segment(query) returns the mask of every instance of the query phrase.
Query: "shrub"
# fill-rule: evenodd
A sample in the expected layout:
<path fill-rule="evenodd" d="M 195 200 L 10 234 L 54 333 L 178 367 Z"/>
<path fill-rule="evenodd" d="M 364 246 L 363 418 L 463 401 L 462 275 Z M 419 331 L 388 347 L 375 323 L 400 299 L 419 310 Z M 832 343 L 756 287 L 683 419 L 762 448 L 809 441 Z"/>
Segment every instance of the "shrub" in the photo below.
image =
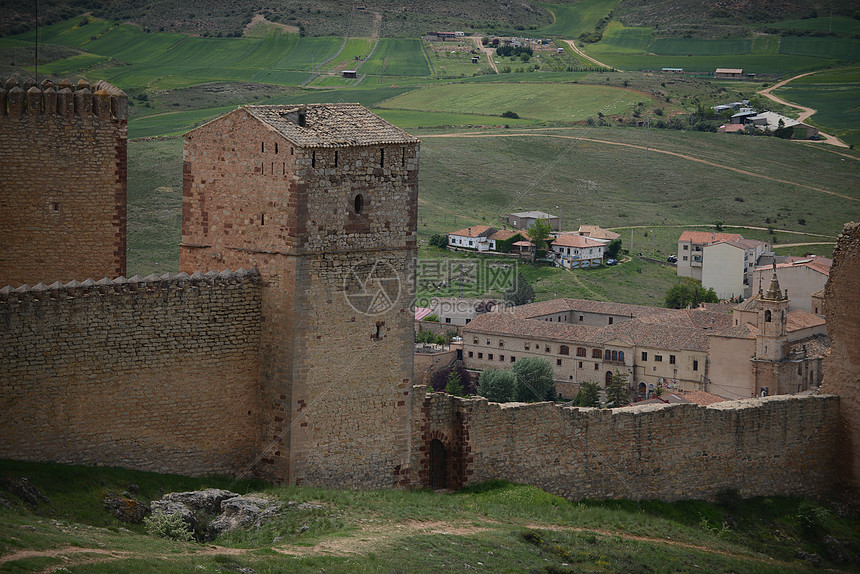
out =
<path fill-rule="evenodd" d="M 511 370 L 486 369 L 481 374 L 478 385 L 477 393 L 491 401 L 498 402 L 506 402 L 513 401 L 515 397 L 517 382 L 517 377 Z"/>
<path fill-rule="evenodd" d="M 512 369 L 517 379 L 517 400 L 524 402 L 538 402 L 547 400 L 550 395 L 554 398 L 555 392 L 553 377 L 553 371 L 549 361 L 540 357 L 528 357 L 515 363 Z"/>
<path fill-rule="evenodd" d="M 514 119 L 518 119 L 519 117 L 517 113 L 512 111 L 506 111 L 501 114 L 501 118 L 502 117 Z"/>
<path fill-rule="evenodd" d="M 432 315 L 428 315 L 422 320 L 429 322 L 439 322 L 439 320 L 438 315 L 434 314 L 430 314 Z"/>
<path fill-rule="evenodd" d="M 193 533 L 185 521 L 180 513 L 166 514 L 162 512 L 157 512 L 150 516 L 143 519 L 143 522 L 149 534 L 158 537 L 181 541 L 189 541 L 193 539 Z"/>
<path fill-rule="evenodd" d="M 435 234 L 431 236 L 429 241 L 429 245 L 435 247 L 441 248 L 443 249 L 447 248 L 448 240 L 447 235 L 441 234 Z"/>

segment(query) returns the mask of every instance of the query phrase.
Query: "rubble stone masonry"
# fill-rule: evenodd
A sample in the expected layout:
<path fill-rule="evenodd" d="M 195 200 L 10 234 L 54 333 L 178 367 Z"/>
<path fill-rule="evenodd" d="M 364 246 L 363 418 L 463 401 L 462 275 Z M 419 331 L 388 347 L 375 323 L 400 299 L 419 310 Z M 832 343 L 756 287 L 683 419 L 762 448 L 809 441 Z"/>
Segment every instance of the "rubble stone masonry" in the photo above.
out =
<path fill-rule="evenodd" d="M 827 495 L 834 484 L 835 444 L 840 399 L 835 396 L 779 396 L 719 403 L 706 407 L 693 404 L 651 405 L 613 409 L 570 408 L 546 403 L 491 403 L 482 398 L 464 399 L 418 387 L 415 393 L 415 420 L 413 428 L 413 462 L 415 486 L 429 486 L 435 465 L 444 465 L 445 487 L 454 488 L 495 478 L 534 485 L 570 499 L 588 498 L 617 498 L 674 500 L 712 498 L 722 489 L 736 489 L 744 496 L 783 494 Z M 431 441 L 440 440 L 446 451 L 444 457 L 431 456 Z"/>
<path fill-rule="evenodd" d="M 260 279 L 256 272 L 201 274 L 109 280 L 13 290 L 0 289 L 0 329 L 5 337 L 0 349 L 0 458 L 96 465 L 114 465 L 150 471 L 189 474 L 239 474 L 253 460 L 259 448 L 259 392 Z"/>
<path fill-rule="evenodd" d="M 834 261 L 825 290 L 826 311 L 828 330 L 831 342 L 830 354 L 824 362 L 823 391 L 840 395 L 840 439 L 838 445 L 839 480 L 845 494 L 855 505 L 860 506 L 860 346 L 860 255 L 860 223 L 850 223 L 845 225 L 834 252 Z"/>
<path fill-rule="evenodd" d="M 67 83 L 54 86 L 49 83 L 24 89 L 13 79 L 0 85 L 0 164 L 2 171 L 0 188 L 0 287 L 45 282 L 113 278 L 126 274 L 126 186 L 127 96 L 121 91 L 103 81 L 91 87 L 83 81 L 74 87 Z"/>

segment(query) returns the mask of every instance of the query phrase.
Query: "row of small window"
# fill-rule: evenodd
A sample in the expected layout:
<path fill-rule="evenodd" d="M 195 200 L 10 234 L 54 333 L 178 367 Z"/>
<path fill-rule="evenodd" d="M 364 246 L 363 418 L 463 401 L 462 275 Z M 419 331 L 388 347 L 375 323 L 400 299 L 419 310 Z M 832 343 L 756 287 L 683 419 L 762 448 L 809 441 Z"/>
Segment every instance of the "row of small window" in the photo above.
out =
<path fill-rule="evenodd" d="M 505 361 L 505 355 L 499 353 L 498 357 L 498 361 L 503 362 Z M 484 352 L 477 352 L 477 359 L 484 359 Z M 487 353 L 487 360 L 494 360 L 494 353 Z M 508 358 L 511 363 L 516 362 L 516 357 L 512 355 Z M 469 358 L 474 358 L 475 352 L 469 350 L 468 355 Z"/>
<path fill-rule="evenodd" d="M 601 359 L 608 361 L 613 361 L 624 362 L 624 351 L 610 350 L 592 349 L 592 358 Z M 558 354 L 563 355 L 570 355 L 570 346 L 560 344 Z M 583 347 L 577 347 L 575 356 L 582 357 L 587 357 L 587 349 Z M 531 343 L 525 341 L 524 346 L 524 350 L 531 350 Z M 550 353 L 552 348 L 548 345 L 544 345 L 544 349 L 546 353 Z M 541 343 L 535 343 L 535 350 L 540 351 L 541 347 Z M 501 348 L 504 347 L 504 340 L 499 340 L 498 346 Z M 479 338 L 473 338 L 473 344 L 479 344 Z M 491 345 L 491 340 L 486 338 L 486 346 Z"/>
<path fill-rule="evenodd" d="M 560 316 L 555 318 L 553 317 L 544 318 L 544 321 L 551 322 L 567 322 L 567 317 Z M 608 319 L 608 325 L 612 325 L 614 321 L 614 318 L 610 316 Z M 579 322 L 584 322 L 584 316 L 579 314 Z"/>

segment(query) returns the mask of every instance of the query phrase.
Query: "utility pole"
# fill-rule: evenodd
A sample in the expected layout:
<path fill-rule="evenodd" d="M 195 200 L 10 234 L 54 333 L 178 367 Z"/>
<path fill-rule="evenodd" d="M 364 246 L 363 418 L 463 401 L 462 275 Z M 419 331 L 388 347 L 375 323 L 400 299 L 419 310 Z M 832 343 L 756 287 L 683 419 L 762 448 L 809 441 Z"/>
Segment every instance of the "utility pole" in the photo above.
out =
<path fill-rule="evenodd" d="M 650 116 L 648 116 L 646 126 L 646 151 L 645 156 L 647 159 L 648 153 L 649 144 L 650 124 Z"/>

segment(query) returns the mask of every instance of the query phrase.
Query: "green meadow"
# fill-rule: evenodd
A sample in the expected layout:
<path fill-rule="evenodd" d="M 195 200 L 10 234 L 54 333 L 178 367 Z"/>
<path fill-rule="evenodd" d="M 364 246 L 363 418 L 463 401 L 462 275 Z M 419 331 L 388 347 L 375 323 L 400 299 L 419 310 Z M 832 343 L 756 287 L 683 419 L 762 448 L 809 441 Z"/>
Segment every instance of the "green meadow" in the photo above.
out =
<path fill-rule="evenodd" d="M 821 72 L 800 78 L 775 91 L 776 95 L 788 101 L 814 108 L 818 111 L 808 121 L 819 126 L 827 132 L 837 136 L 850 145 L 860 145 L 860 106 L 858 106 L 858 94 L 860 94 L 860 67 L 855 67 Z"/>
<path fill-rule="evenodd" d="M 599 20 L 605 16 L 617 5 L 619 0 L 583 0 L 577 3 L 563 4 L 537 3 L 552 13 L 554 22 L 550 25 L 539 29 L 540 34 L 561 36 L 569 38 L 576 38 L 582 33 L 592 32 Z"/>
<path fill-rule="evenodd" d="M 454 84 L 442 86 L 431 86 L 393 98 L 379 105 L 385 108 L 441 112 L 486 114 L 499 115 L 507 111 L 513 111 L 523 118 L 562 122 L 580 121 L 600 113 L 608 114 L 628 112 L 639 101 L 651 102 L 650 98 L 637 93 L 613 87 L 567 84 L 562 85 L 544 84 L 488 84 L 479 86 Z"/>
<path fill-rule="evenodd" d="M 421 47 L 422 40 L 401 38 L 380 39 L 372 56 L 361 66 L 360 71 L 365 74 L 372 75 L 401 76 L 430 76 L 430 69 Z"/>
<path fill-rule="evenodd" d="M 452 572 L 457 570 L 516 573 L 607 572 L 741 572 L 753 574 L 775 574 L 852 568 L 857 562 L 834 561 L 825 540 L 837 540 L 840 548 L 855 548 L 858 542 L 858 520 L 831 501 L 778 496 L 743 499 L 734 491 L 721 492 L 717 502 L 690 500 L 670 503 L 653 500 L 568 500 L 534 487 L 493 480 L 449 492 L 414 489 L 350 490 L 275 485 L 257 481 L 232 481 L 227 477 L 187 477 L 115 468 L 0 461 L 2 477 L 17 481 L 23 477 L 46 498 L 32 505 L 19 500 L 3 480 L 0 492 L 6 502 L 0 508 L 0 569 L 9 573 L 63 572 L 101 574 L 148 572 L 166 574 L 197 572 L 375 574 L 402 572 Z M 165 493 L 207 488 L 222 488 L 275 500 L 283 507 L 259 528 L 238 528 L 209 542 L 179 541 L 148 534 L 144 526 L 120 521 L 103 508 L 102 499 L 109 493 L 125 493 L 134 484 L 134 498 L 147 506 Z M 800 550 L 822 556 L 819 569 L 795 555 Z"/>

